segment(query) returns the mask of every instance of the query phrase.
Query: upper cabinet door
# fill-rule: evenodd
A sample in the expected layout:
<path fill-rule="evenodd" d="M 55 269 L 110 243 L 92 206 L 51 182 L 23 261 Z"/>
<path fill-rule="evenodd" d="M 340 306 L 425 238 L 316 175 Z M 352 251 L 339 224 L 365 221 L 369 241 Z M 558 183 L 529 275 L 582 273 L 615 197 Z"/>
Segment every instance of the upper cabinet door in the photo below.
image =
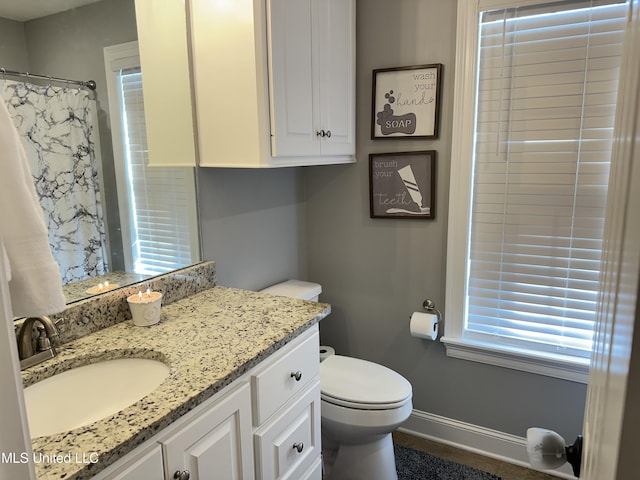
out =
<path fill-rule="evenodd" d="M 320 93 L 321 97 L 320 108 L 321 128 L 326 132 L 322 140 L 322 155 L 355 155 L 355 4 L 354 0 L 319 0 L 318 4 L 319 46 L 318 54 L 320 61 Z"/>
<path fill-rule="evenodd" d="M 355 151 L 355 60 L 355 3 L 351 0 L 269 0 L 269 45 L 270 61 L 269 65 L 271 100 L 271 141 L 273 157 L 319 155 L 324 157 L 336 155 L 353 155 Z"/>
<path fill-rule="evenodd" d="M 314 10 L 316 2 L 311 0 L 270 0 L 268 4 L 269 22 L 268 30 L 269 46 L 269 72 L 271 127 L 271 147 L 273 156 L 320 155 L 320 143 L 315 129 L 320 130 L 319 105 L 318 58 L 315 53 L 318 49 L 317 26 L 317 14 Z"/>

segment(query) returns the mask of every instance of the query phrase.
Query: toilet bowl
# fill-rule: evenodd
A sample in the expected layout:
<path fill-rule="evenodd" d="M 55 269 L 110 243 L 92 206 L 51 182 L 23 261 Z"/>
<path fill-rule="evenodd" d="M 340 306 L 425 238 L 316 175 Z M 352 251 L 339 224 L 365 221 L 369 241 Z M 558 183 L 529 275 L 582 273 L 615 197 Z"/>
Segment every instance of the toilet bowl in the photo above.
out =
<path fill-rule="evenodd" d="M 325 473 L 323 479 L 328 480 L 397 480 L 397 475 L 391 433 L 408 418 L 412 410 L 412 386 L 406 379 L 387 367 L 360 359 L 338 355 L 330 355 L 321 362 L 320 367 L 322 449 Z M 322 289 L 318 284 L 293 280 L 269 287 L 262 292 L 316 301 Z"/>

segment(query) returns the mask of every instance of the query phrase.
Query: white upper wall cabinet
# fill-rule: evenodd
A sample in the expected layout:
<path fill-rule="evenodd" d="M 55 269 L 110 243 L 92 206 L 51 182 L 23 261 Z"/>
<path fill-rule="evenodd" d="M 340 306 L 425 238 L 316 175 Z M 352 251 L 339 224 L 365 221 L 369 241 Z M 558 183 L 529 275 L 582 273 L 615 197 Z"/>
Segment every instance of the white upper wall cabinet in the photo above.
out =
<path fill-rule="evenodd" d="M 190 22 L 193 82 L 195 98 L 199 166 L 259 168 L 346 163 L 355 162 L 355 0 L 190 0 Z"/>

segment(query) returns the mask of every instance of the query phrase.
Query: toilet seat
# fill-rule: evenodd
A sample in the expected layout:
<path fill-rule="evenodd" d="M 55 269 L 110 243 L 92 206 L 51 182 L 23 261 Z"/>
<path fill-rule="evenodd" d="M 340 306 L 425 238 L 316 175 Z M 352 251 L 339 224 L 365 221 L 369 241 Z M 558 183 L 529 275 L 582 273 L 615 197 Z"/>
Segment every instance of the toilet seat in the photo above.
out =
<path fill-rule="evenodd" d="M 364 410 L 390 410 L 400 408 L 411 400 L 411 395 L 402 401 L 393 403 L 375 403 L 352 402 L 334 398 L 321 393 L 321 400 L 335 405 L 353 409 Z"/>
<path fill-rule="evenodd" d="M 401 407 L 411 400 L 412 394 L 412 388 L 410 383 L 398 373 L 384 366 L 371 362 L 346 356 L 332 355 L 323 361 L 320 366 L 321 399 L 332 404 L 354 409 L 371 410 L 387 410 Z"/>

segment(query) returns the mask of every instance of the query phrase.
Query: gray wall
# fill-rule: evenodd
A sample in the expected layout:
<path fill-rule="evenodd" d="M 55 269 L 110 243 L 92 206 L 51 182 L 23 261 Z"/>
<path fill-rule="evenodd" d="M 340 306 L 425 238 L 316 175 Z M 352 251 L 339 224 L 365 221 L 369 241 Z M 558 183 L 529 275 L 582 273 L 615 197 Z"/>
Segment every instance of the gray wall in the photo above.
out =
<path fill-rule="evenodd" d="M 0 17 L 0 67 L 10 70 L 21 71 L 29 71 L 29 63 L 26 40 L 24 29 L 24 23 Z"/>
<path fill-rule="evenodd" d="M 585 385 L 447 357 L 443 344 L 420 340 L 409 335 L 409 317 L 412 311 L 420 310 L 424 298 L 432 298 L 439 307 L 444 307 L 448 195 L 451 143 L 455 50 L 456 1 L 452 0 L 359 0 L 357 4 L 357 165 L 314 167 L 305 170 L 307 220 L 308 278 L 323 285 L 322 299 L 332 304 L 333 313 L 321 323 L 322 342 L 334 346 L 338 352 L 375 361 L 395 369 L 410 380 L 414 389 L 414 408 L 423 411 L 522 436 L 530 425 L 553 428 L 569 439 L 581 432 L 586 391 Z M 371 70 L 379 68 L 416 65 L 440 62 L 444 64 L 440 138 L 436 140 L 370 140 L 371 94 Z M 436 217 L 432 220 L 369 219 L 368 153 L 432 150 L 438 151 Z"/>
<path fill-rule="evenodd" d="M 304 215 L 305 209 L 300 169 L 292 168 L 261 170 L 198 168 L 198 198 L 203 254 L 204 260 L 216 260 L 219 285 L 257 290 L 278 282 L 292 278 L 304 279 L 306 275 L 306 243 Z"/>

